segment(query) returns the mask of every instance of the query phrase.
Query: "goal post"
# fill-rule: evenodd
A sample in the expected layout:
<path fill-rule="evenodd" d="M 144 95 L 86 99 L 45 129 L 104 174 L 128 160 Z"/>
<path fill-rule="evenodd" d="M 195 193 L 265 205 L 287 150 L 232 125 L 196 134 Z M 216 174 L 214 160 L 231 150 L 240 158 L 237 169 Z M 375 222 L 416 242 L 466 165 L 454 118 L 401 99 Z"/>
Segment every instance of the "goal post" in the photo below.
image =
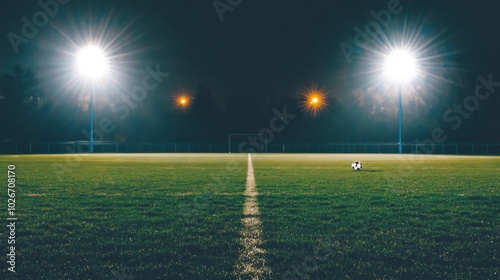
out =
<path fill-rule="evenodd" d="M 252 134 L 236 133 L 232 133 L 228 135 L 228 153 L 232 153 L 233 150 L 237 153 L 249 153 L 262 152 L 267 153 L 268 143 L 268 135 L 264 133 L 259 134 L 257 133 Z"/>

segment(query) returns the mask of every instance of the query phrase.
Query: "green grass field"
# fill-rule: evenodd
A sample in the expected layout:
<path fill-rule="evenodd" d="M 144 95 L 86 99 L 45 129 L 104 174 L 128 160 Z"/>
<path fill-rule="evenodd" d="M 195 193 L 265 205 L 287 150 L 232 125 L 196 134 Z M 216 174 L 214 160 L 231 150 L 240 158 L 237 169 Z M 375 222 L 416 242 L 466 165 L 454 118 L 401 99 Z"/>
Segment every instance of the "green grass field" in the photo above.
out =
<path fill-rule="evenodd" d="M 136 154 L 91 155 L 0 156 L 3 201 L 1 246 L 4 263 L 1 279 L 236 279 L 235 269 L 242 247 L 240 243 L 247 167 L 247 154 Z M 265 254 L 273 279 L 500 279 L 500 157 L 423 156 L 314 154 L 292 155 L 254 154 L 253 158 Z M 16 165 L 16 275 L 7 271 L 7 167 L 10 163 Z M 363 161 L 363 171 L 355 172 L 349 168 L 353 160 Z"/>

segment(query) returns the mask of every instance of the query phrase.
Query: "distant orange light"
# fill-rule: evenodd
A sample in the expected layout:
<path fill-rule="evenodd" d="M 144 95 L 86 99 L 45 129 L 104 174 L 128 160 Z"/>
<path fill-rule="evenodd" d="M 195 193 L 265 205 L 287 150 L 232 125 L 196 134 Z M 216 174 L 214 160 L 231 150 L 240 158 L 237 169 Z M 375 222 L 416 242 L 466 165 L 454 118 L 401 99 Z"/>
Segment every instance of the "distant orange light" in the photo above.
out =
<path fill-rule="evenodd" d="M 187 92 L 184 91 L 179 93 L 174 96 L 174 104 L 176 109 L 181 110 L 188 110 L 191 105 L 193 98 L 188 92 Z"/>
<path fill-rule="evenodd" d="M 304 100 L 302 106 L 304 110 L 309 111 L 314 117 L 319 112 L 324 109 L 327 105 L 327 99 L 324 90 L 320 89 L 316 86 L 307 89 L 305 93 L 304 94 Z"/>

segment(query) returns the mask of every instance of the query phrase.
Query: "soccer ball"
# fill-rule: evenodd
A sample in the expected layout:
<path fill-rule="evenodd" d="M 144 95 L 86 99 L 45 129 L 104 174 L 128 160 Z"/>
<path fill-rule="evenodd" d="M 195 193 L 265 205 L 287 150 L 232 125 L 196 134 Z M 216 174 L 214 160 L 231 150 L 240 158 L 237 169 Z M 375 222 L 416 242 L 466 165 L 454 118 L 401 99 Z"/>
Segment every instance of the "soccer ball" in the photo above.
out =
<path fill-rule="evenodd" d="M 358 171 L 362 169 L 362 163 L 358 161 L 354 161 L 352 164 L 352 168 L 354 171 Z"/>

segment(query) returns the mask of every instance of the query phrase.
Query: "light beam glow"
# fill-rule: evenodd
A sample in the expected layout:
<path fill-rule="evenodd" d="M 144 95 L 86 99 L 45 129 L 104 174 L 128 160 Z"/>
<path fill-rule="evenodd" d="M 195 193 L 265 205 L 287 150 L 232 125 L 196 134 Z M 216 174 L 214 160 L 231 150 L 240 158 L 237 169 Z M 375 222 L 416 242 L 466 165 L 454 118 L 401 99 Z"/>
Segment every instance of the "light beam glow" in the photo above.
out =
<path fill-rule="evenodd" d="M 182 91 L 175 95 L 174 95 L 173 99 L 174 105 L 177 110 L 187 110 L 191 107 L 194 97 L 188 92 L 186 91 Z"/>
<path fill-rule="evenodd" d="M 108 67 L 108 63 L 105 55 L 102 50 L 95 46 L 87 46 L 89 47 L 82 48 L 79 52 L 77 56 L 77 66 L 81 74 L 91 78 L 99 77 L 103 75 L 107 72 Z"/>
<path fill-rule="evenodd" d="M 386 57 L 384 68 L 384 72 L 389 79 L 398 81 L 399 82 L 406 82 L 412 79 L 416 75 L 417 71 L 417 64 L 414 57 L 412 53 L 405 49 L 401 49 L 395 51 Z"/>
<path fill-rule="evenodd" d="M 320 89 L 316 86 L 311 86 L 313 87 L 307 89 L 303 96 L 304 99 L 302 103 L 302 106 L 304 110 L 310 112 L 314 117 L 327 106 L 327 101 L 326 94 L 323 89 Z"/>

